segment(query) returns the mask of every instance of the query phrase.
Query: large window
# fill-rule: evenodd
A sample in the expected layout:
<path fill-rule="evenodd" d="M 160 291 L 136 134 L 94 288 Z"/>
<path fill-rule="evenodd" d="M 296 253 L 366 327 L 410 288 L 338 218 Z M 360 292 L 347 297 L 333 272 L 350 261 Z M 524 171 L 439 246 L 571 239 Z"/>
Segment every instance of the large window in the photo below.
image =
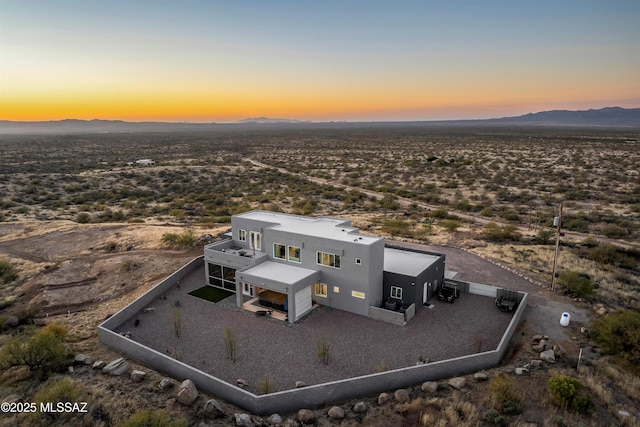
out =
<path fill-rule="evenodd" d="M 331 254 L 331 253 L 322 252 L 318 251 L 317 254 L 317 263 L 321 265 L 337 268 L 340 268 L 340 255 Z"/>
<path fill-rule="evenodd" d="M 242 229 L 239 229 L 238 232 L 238 240 L 244 242 L 246 241 L 246 230 Z"/>
<path fill-rule="evenodd" d="M 327 285 L 323 283 L 317 282 L 316 281 L 315 288 L 315 294 L 316 296 L 327 297 Z"/>
<path fill-rule="evenodd" d="M 273 248 L 273 254 L 274 258 L 282 259 L 286 259 L 286 246 L 278 243 L 274 243 Z"/>
<path fill-rule="evenodd" d="M 288 260 L 292 262 L 295 262 L 300 263 L 301 261 L 301 248 L 292 246 L 288 246 Z"/>
<path fill-rule="evenodd" d="M 235 277 L 236 269 L 213 264 L 209 264 L 208 270 L 209 274 L 209 284 L 218 287 L 233 291 L 236 289 L 235 284 Z"/>
<path fill-rule="evenodd" d="M 391 286 L 391 298 L 398 299 L 402 299 L 402 288 L 400 287 L 395 286 Z"/>

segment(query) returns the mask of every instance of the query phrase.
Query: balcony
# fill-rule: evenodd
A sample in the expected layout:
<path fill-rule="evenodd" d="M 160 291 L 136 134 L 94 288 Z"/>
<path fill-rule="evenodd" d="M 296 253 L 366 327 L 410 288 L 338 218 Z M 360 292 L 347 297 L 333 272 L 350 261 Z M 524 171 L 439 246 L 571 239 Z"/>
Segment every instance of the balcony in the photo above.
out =
<path fill-rule="evenodd" d="M 204 247 L 205 260 L 213 263 L 225 265 L 237 268 L 242 268 L 256 265 L 261 263 L 267 259 L 267 254 L 263 252 L 237 246 L 237 243 L 230 239 L 210 244 Z"/>

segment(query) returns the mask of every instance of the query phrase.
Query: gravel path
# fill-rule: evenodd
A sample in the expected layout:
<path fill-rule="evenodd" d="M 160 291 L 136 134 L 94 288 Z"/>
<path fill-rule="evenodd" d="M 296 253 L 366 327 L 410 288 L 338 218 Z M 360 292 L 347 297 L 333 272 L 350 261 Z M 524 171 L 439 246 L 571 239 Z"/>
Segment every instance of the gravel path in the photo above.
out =
<path fill-rule="evenodd" d="M 453 305 L 433 300 L 434 308 L 422 308 L 406 326 L 400 327 L 347 312 L 319 307 L 301 322 L 293 326 L 274 319 L 257 317 L 235 307 L 235 295 L 216 304 L 186 294 L 204 284 L 204 267 L 196 270 L 166 293 L 166 299 L 159 298 L 152 304 L 154 312 L 140 313 L 118 328 L 117 332 L 130 331 L 134 340 L 180 360 L 231 383 L 242 377 L 249 383 L 249 390 L 255 392 L 261 379 L 268 375 L 273 379 L 278 390 L 292 388 L 297 380 L 309 385 L 414 365 L 422 358 L 436 361 L 492 349 L 496 347 L 512 316 L 496 309 L 493 299 L 464 293 Z M 237 360 L 232 362 L 226 358 L 223 334 L 224 327 L 229 327 L 237 341 Z M 324 365 L 319 362 L 315 353 L 316 343 L 323 336 L 332 344 L 330 364 Z M 176 338 L 174 331 L 175 300 L 180 300 L 181 338 Z"/>

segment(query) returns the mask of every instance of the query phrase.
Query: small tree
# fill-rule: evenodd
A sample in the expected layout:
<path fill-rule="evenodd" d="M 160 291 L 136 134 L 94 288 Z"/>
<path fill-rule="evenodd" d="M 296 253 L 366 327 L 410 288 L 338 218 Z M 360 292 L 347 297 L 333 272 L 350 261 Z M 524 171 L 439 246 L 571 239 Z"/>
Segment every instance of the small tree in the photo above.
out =
<path fill-rule="evenodd" d="M 5 342 L 0 353 L 0 362 L 5 367 L 26 365 L 31 371 L 41 377 L 46 377 L 49 373 L 61 370 L 66 366 L 72 355 L 66 346 L 64 340 L 67 334 L 67 330 L 61 325 L 52 323 L 39 330 L 30 329 L 23 333 L 14 336 Z"/>

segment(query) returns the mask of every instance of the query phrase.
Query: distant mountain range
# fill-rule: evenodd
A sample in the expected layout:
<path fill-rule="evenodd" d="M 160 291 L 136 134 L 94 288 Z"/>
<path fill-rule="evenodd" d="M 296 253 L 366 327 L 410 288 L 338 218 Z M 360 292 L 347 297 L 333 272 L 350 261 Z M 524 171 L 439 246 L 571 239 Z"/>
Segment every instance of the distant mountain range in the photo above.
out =
<path fill-rule="evenodd" d="M 557 110 L 526 114 L 521 116 L 474 120 L 417 121 L 405 122 L 315 122 L 286 119 L 274 119 L 265 117 L 249 118 L 232 123 L 129 122 L 117 120 L 71 120 L 28 122 L 0 120 L 0 134 L 59 133 L 93 133 L 168 132 L 205 131 L 239 129 L 253 129 L 296 126 L 319 128 L 329 127 L 370 126 L 428 126 L 432 125 L 445 126 L 528 126 L 629 128 L 636 129 L 640 128 L 640 108 L 627 109 L 618 107 L 605 107 L 607 108 L 577 111 Z"/>

